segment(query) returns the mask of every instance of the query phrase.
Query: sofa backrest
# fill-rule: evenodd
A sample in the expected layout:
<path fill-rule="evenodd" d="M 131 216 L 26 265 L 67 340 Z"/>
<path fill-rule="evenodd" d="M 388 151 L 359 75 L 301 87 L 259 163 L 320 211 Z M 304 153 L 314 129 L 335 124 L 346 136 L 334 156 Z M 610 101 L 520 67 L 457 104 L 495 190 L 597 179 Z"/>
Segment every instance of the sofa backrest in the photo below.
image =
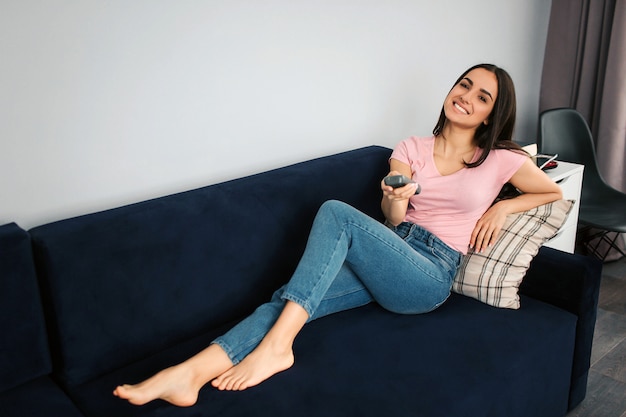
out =
<path fill-rule="evenodd" d="M 33 261 L 29 234 L 14 223 L 0 226 L 0 307 L 2 311 L 0 317 L 0 392 L 4 391 L 51 372 L 51 365 L 42 306 Z"/>
<path fill-rule="evenodd" d="M 101 212 L 44 225 L 30 230 L 45 303 L 54 316 L 51 326 L 52 349 L 55 371 L 65 384 L 74 385 L 149 355 L 249 314 L 255 306 L 269 299 L 273 291 L 288 280 L 304 247 L 313 218 L 321 203 L 329 199 L 339 198 L 373 216 L 381 217 L 379 181 L 388 171 L 389 149 L 373 146 L 297 164 L 244 178 Z"/>

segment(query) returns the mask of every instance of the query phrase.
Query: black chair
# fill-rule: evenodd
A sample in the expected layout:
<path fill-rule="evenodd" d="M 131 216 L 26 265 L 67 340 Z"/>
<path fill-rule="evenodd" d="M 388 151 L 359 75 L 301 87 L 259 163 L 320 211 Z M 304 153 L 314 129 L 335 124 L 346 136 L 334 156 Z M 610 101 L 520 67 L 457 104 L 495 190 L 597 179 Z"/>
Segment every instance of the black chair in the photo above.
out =
<path fill-rule="evenodd" d="M 579 215 L 579 223 L 586 228 L 580 231 L 579 235 L 587 234 L 583 242 L 588 250 L 594 255 L 604 261 L 612 248 L 625 255 L 624 251 L 617 245 L 617 240 L 621 233 L 626 233 L 626 195 L 607 184 L 603 178 L 598 168 L 592 134 L 584 118 L 576 110 L 567 108 L 561 108 L 543 111 L 540 116 L 540 132 L 538 142 L 539 152 L 543 154 L 558 154 L 558 160 L 566 161 L 584 165 L 583 181 Z M 607 245 L 606 250 L 601 252 L 600 245 L 604 241 Z M 589 235 L 588 231 L 594 229 L 596 231 Z"/>

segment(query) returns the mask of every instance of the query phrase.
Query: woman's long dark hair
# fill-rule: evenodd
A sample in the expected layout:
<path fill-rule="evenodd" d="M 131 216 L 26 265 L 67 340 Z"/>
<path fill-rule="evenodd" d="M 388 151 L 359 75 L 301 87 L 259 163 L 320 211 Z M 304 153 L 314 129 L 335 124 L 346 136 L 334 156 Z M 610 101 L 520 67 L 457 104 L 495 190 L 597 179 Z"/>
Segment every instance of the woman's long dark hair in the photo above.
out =
<path fill-rule="evenodd" d="M 516 98 L 514 84 L 509 74 L 503 69 L 492 64 L 479 64 L 470 68 L 461 75 L 454 84 L 455 86 L 470 72 L 475 69 L 484 69 L 494 74 L 497 78 L 498 90 L 497 96 L 494 106 L 486 124 L 481 124 L 476 130 L 474 137 L 474 141 L 477 146 L 483 150 L 478 159 L 473 162 L 464 164 L 469 168 L 477 167 L 485 161 L 492 149 L 506 149 L 515 150 L 523 152 L 520 146 L 511 140 L 514 129 L 516 114 Z M 433 131 L 433 135 L 437 136 L 442 133 L 444 127 L 447 121 L 443 107 L 442 108 L 439 119 Z"/>

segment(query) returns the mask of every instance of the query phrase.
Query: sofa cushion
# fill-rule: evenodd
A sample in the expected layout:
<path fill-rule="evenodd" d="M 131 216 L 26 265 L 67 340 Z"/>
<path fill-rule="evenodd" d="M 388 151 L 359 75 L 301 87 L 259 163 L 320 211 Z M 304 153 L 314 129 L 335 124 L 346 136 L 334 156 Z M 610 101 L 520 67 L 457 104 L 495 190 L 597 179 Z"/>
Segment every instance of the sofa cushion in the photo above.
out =
<path fill-rule="evenodd" d="M 27 381 L 51 373 L 51 366 L 45 324 L 32 255 L 29 234 L 13 223 L 0 226 L 0 305 L 2 309 L 0 316 L 0 383 L 0 392 L 17 386 Z"/>
<path fill-rule="evenodd" d="M 83 415 L 74 404 L 51 378 L 44 376 L 33 380 L 14 388 L 0 394 L 0 408 L 2 417 L 82 417 Z"/>
<path fill-rule="evenodd" d="M 565 222 L 574 202 L 570 200 L 559 200 L 524 212 L 508 215 L 498 238 L 494 245 L 482 252 L 475 252 L 471 250 L 464 258 L 454 279 L 452 291 L 468 296 L 497 307 L 516 309 L 520 308 L 520 300 L 518 294 L 518 289 L 527 270 L 542 244 L 556 235 L 561 227 Z"/>
<path fill-rule="evenodd" d="M 297 338 L 295 348 L 295 366 L 244 392 L 220 392 L 207 385 L 201 391 L 198 405 L 187 409 L 178 408 L 158 400 L 141 407 L 133 406 L 111 395 L 111 388 L 122 382 L 137 383 L 157 370 L 186 358 L 192 351 L 203 348 L 213 335 L 204 335 L 190 344 L 183 345 L 73 388 L 72 393 L 79 405 L 91 415 L 104 417 L 157 416 L 254 416 L 258 417 L 297 414 L 303 416 L 439 416 L 550 417 L 566 414 L 573 342 L 576 319 L 574 315 L 530 298 L 524 300 L 525 308 L 518 310 L 496 309 L 464 296 L 453 294 L 443 306 L 431 313 L 420 315 L 400 315 L 388 312 L 374 304 L 332 315 L 309 323 Z"/>
<path fill-rule="evenodd" d="M 106 211 L 44 225 L 31 230 L 36 260 L 41 277 L 44 300 L 54 317 L 51 326 L 57 375 L 67 385 L 78 384 L 153 354 L 250 313 L 289 278 L 303 250 L 314 215 L 325 200 L 337 198 L 354 205 L 371 215 L 380 216 L 380 180 L 388 171 L 389 148 L 367 147 L 203 188 Z"/>

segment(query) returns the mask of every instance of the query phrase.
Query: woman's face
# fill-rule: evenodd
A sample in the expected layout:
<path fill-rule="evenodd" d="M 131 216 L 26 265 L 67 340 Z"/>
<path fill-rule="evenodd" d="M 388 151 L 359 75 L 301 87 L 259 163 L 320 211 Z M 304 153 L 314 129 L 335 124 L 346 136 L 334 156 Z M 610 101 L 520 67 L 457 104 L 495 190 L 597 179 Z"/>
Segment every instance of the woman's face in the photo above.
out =
<path fill-rule="evenodd" d="M 471 71 L 453 87 L 447 96 L 444 105 L 444 112 L 449 122 L 463 128 L 476 129 L 483 123 L 488 124 L 488 119 L 497 98 L 498 90 L 498 82 L 495 74 L 483 68 L 478 68 Z"/>

